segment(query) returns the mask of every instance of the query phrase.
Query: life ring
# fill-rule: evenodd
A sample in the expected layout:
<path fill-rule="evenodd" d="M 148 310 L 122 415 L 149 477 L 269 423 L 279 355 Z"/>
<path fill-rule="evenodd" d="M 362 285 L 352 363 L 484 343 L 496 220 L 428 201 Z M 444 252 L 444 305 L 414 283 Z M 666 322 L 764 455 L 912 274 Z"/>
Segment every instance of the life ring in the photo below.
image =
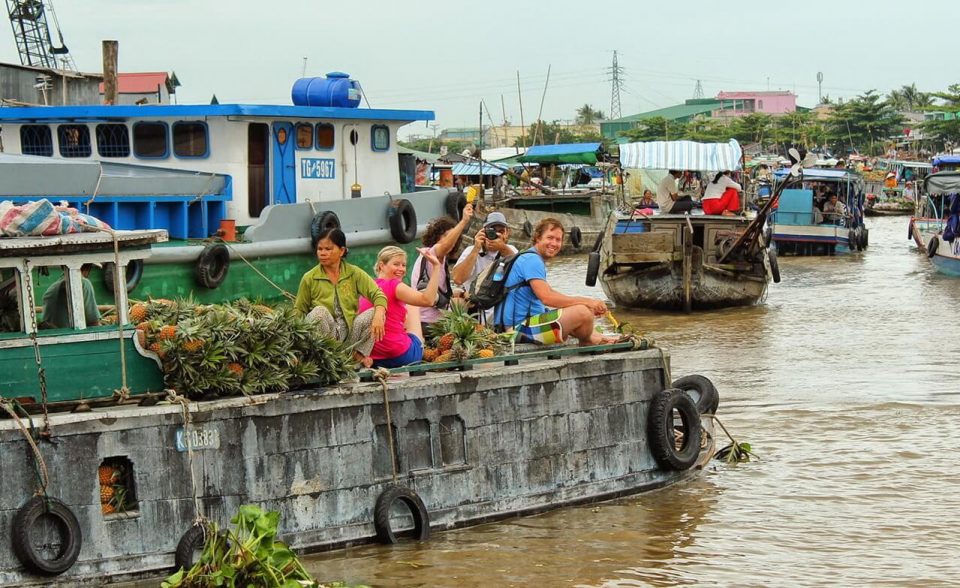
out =
<path fill-rule="evenodd" d="M 226 278 L 229 269 L 230 263 L 229 251 L 225 245 L 221 243 L 213 243 L 205 247 L 198 257 L 195 269 L 195 276 L 199 285 L 206 288 L 214 289 L 220 286 Z"/>
<path fill-rule="evenodd" d="M 869 231 L 866 227 L 862 227 L 860 231 L 858 242 L 858 246 L 861 251 L 865 251 L 868 246 L 869 239 L 868 237 Z"/>
<path fill-rule="evenodd" d="M 58 575 L 68 570 L 78 559 L 82 542 L 82 533 L 76 516 L 63 502 L 55 498 L 47 498 L 35 496 L 18 510 L 13 520 L 11 540 L 14 553 L 24 566 L 34 572 L 48 576 Z M 59 534 L 59 550 L 51 559 L 38 551 L 36 543 L 32 539 L 32 529 L 41 517 L 53 517 L 59 524 L 45 525 Z"/>
<path fill-rule="evenodd" d="M 715 414 L 719 406 L 719 394 L 714 384 L 706 377 L 699 375 L 684 376 L 672 382 L 671 387 L 682 390 L 689 395 L 693 399 L 700 414 Z"/>
<path fill-rule="evenodd" d="M 939 239 L 937 235 L 932 236 L 927 246 L 927 254 L 928 258 L 933 258 L 938 250 L 939 243 Z"/>
<path fill-rule="evenodd" d="M 589 287 L 593 287 L 596 285 L 600 266 L 600 253 L 596 251 L 592 251 L 588 255 L 587 271 L 586 274 L 585 285 Z"/>
<path fill-rule="evenodd" d="M 850 229 L 848 233 L 848 249 L 851 251 L 857 251 L 857 234 L 854 229 Z"/>
<path fill-rule="evenodd" d="M 392 236 L 395 241 L 402 244 L 409 243 L 415 239 L 417 230 L 417 224 L 416 213 L 414 207 L 410 201 L 405 199 L 392 200 L 387 211 L 390 230 Z"/>
<path fill-rule="evenodd" d="M 577 226 L 573 226 L 570 231 L 570 243 L 575 249 L 579 249 L 582 243 L 582 230 Z"/>
<path fill-rule="evenodd" d="M 125 272 L 126 284 L 126 289 L 127 293 L 132 292 L 142 279 L 144 264 L 141 258 L 136 260 L 132 260 L 127 264 Z M 104 264 L 102 269 L 103 275 L 103 285 L 108 292 L 114 293 L 114 275 L 115 277 L 114 263 L 109 262 Z"/>
<path fill-rule="evenodd" d="M 466 197 L 462 191 L 448 193 L 445 202 L 445 211 L 448 216 L 459 222 L 462 217 L 462 212 L 467 203 Z"/>
<path fill-rule="evenodd" d="M 702 433 L 700 414 L 692 398 L 682 390 L 670 388 L 658 392 L 651 401 L 648 422 L 648 439 L 654 459 L 662 468 L 683 471 L 693 466 L 699 456 Z M 674 410 L 680 415 L 680 431 L 683 441 L 679 449 L 675 435 Z"/>
<path fill-rule="evenodd" d="M 775 283 L 781 283 L 781 276 L 778 264 L 777 254 L 775 249 L 771 247 L 767 247 L 767 253 L 772 281 Z"/>
<path fill-rule="evenodd" d="M 390 486 L 380 494 L 376 502 L 374 513 L 374 524 L 377 540 L 384 544 L 394 544 L 398 541 L 397 536 L 392 529 L 390 521 L 391 509 L 398 500 L 407 506 L 412 516 L 414 525 L 411 535 L 420 542 L 428 539 L 430 534 L 429 517 L 423 502 L 419 496 L 411 489 L 400 486 Z"/>
<path fill-rule="evenodd" d="M 341 225 L 338 216 L 333 211 L 321 211 L 315 215 L 311 222 L 310 230 L 311 236 L 312 250 L 316 250 L 316 245 L 320 234 L 328 230 L 335 229 L 340 229 Z"/>
<path fill-rule="evenodd" d="M 526 220 L 523 225 L 523 229 L 524 233 L 527 237 L 532 237 L 533 235 L 534 228 L 530 220 Z"/>

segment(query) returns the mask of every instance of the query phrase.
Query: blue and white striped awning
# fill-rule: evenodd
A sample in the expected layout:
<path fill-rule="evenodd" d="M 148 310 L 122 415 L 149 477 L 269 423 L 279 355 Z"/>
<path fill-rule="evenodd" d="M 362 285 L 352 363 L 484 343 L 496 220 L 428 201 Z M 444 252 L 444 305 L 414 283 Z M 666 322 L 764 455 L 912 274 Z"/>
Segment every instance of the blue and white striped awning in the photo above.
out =
<path fill-rule="evenodd" d="M 452 175 L 477 176 L 481 175 L 481 164 L 473 162 L 462 162 L 454 164 L 452 171 Z M 504 170 L 499 167 L 496 167 L 485 162 L 482 167 L 482 175 L 498 176 L 503 174 Z"/>
<path fill-rule="evenodd" d="M 661 141 L 628 143 L 619 145 L 621 166 L 627 168 L 672 170 L 709 171 L 737 170 L 741 168 L 742 150 L 738 142 L 732 138 L 728 143 L 701 143 L 690 141 Z"/>

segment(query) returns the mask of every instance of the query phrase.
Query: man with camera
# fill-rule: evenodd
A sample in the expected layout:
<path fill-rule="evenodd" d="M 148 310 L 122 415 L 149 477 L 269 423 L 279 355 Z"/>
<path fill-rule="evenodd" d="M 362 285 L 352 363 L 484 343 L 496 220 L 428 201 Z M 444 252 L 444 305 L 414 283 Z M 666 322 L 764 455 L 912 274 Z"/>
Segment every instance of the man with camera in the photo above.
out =
<path fill-rule="evenodd" d="M 474 245 L 468 247 L 463 251 L 451 273 L 451 277 L 455 284 L 462 287 L 469 293 L 473 281 L 484 269 L 488 267 L 499 257 L 505 257 L 515 254 L 518 250 L 508 243 L 510 232 L 505 216 L 500 212 L 495 211 L 488 214 L 482 227 L 475 236 Z"/>

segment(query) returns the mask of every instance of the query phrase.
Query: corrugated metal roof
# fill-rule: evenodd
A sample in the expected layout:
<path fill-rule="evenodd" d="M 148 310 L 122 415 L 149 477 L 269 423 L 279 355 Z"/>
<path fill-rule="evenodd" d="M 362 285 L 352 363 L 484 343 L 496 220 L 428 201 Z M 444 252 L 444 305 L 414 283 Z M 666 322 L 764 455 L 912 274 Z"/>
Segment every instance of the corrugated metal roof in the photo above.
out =
<path fill-rule="evenodd" d="M 464 175 L 468 176 L 481 175 L 481 168 L 479 163 L 467 162 L 465 163 L 458 163 L 453 166 L 452 171 L 453 175 Z M 498 176 L 504 173 L 500 168 L 492 166 L 488 164 L 483 164 L 482 173 L 484 175 Z"/>
<path fill-rule="evenodd" d="M 710 101 L 702 104 L 683 104 L 659 109 L 635 115 L 633 115 L 609 121 L 605 121 L 600 124 L 631 122 L 653 118 L 661 117 L 668 120 L 673 120 L 690 117 L 711 112 L 721 107 L 721 101 Z"/>

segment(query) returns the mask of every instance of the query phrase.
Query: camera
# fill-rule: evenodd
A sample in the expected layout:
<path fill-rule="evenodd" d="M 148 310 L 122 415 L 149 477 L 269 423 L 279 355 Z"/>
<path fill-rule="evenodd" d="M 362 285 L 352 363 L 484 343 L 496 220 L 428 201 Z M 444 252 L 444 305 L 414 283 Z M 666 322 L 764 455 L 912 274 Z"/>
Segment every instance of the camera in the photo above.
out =
<path fill-rule="evenodd" d="M 497 231 L 493 227 L 489 227 L 485 229 L 485 237 L 489 240 L 495 240 L 499 238 Z"/>

